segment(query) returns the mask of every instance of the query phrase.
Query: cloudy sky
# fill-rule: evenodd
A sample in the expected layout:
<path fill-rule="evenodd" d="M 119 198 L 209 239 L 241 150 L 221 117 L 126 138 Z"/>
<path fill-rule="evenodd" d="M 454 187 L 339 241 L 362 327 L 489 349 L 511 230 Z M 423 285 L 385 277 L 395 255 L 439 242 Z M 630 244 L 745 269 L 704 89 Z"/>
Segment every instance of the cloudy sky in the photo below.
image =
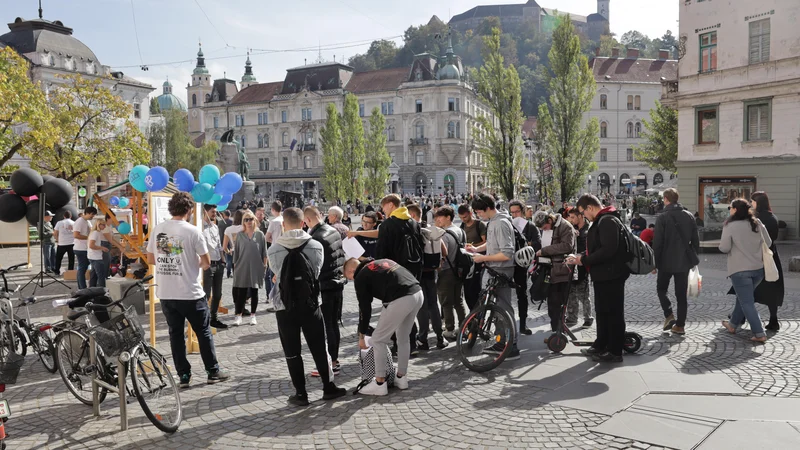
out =
<path fill-rule="evenodd" d="M 444 21 L 479 4 L 498 4 L 521 3 L 525 0 L 290 0 L 47 0 L 42 0 L 45 20 L 60 20 L 74 31 L 74 35 L 94 51 L 100 62 L 158 88 L 155 94 L 160 94 L 163 81 L 168 76 L 175 86 L 174 93 L 185 100 L 185 88 L 194 65 L 198 40 L 202 41 L 208 67 L 213 77 L 241 79 L 247 48 L 254 49 L 252 59 L 255 76 L 261 82 L 283 80 L 286 69 L 315 61 L 320 53 L 315 49 L 322 44 L 322 60 L 340 60 L 365 51 L 373 39 L 394 37 L 399 45 L 401 35 L 409 26 L 426 23 L 435 14 Z M 648 0 L 646 10 L 642 9 L 643 0 L 614 0 L 610 2 L 611 30 L 619 36 L 634 28 L 651 37 L 661 36 L 668 28 L 677 36 L 678 0 Z M 37 0 L 0 0 L 0 20 L 11 23 L 15 17 L 36 18 Z M 557 7 L 561 11 L 584 15 L 596 12 L 596 0 L 537 0 L 544 7 Z M 140 70 L 142 64 L 149 66 L 148 72 Z"/>

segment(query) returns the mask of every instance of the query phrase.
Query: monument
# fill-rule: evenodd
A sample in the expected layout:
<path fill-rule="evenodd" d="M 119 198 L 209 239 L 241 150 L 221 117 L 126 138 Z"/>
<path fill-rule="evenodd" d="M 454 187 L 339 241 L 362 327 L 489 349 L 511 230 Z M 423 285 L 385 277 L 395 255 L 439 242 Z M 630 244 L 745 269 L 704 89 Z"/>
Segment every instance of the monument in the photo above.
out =
<path fill-rule="evenodd" d="M 250 201 L 255 199 L 255 183 L 249 179 L 249 171 L 250 165 L 248 161 L 245 149 L 241 145 L 241 144 L 233 139 L 233 130 L 229 130 L 224 133 L 220 139 L 221 145 L 218 154 L 217 165 L 221 168 L 223 172 L 234 172 L 239 173 L 243 180 L 243 184 L 241 190 L 234 195 L 231 204 L 236 205 L 242 201 Z"/>

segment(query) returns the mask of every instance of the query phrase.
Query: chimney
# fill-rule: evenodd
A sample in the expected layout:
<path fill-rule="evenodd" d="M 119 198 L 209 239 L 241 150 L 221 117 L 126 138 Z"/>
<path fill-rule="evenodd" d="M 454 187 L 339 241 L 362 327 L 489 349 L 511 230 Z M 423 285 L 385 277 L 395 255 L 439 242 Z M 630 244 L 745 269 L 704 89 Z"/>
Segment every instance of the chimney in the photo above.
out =
<path fill-rule="evenodd" d="M 666 49 L 661 49 L 659 50 L 658 59 L 661 60 L 665 60 L 669 59 L 670 55 L 670 50 Z"/>
<path fill-rule="evenodd" d="M 627 51 L 627 58 L 630 59 L 635 59 L 639 57 L 639 49 L 637 48 L 628 48 Z"/>
<path fill-rule="evenodd" d="M 596 47 L 594 50 L 595 56 L 600 56 L 600 51 L 601 51 L 600 47 Z"/>
<path fill-rule="evenodd" d="M 619 48 L 617 47 L 613 47 L 612 50 L 611 57 L 615 57 L 613 58 L 619 57 Z"/>

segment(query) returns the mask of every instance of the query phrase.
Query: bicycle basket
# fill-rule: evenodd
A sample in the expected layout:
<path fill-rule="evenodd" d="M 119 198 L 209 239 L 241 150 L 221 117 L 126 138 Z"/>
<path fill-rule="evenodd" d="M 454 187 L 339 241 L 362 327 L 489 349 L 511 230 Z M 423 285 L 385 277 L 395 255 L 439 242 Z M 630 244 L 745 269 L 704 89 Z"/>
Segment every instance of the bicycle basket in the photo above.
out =
<path fill-rule="evenodd" d="M 9 353 L 4 361 L 0 361 L 0 384 L 15 384 L 17 377 L 24 362 L 24 357 L 15 353 Z"/>
<path fill-rule="evenodd" d="M 88 333 L 92 336 L 103 351 L 106 356 L 117 356 L 123 352 L 129 350 L 139 344 L 143 338 L 144 332 L 136 313 L 134 307 L 128 307 L 123 314 L 117 315 L 109 320 L 89 329 Z"/>

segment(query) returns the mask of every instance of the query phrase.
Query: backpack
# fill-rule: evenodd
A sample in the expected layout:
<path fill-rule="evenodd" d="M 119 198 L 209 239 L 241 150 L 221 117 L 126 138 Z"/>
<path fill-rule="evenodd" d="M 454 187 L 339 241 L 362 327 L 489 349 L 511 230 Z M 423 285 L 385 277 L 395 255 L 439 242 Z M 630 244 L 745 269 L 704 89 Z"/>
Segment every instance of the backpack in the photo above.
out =
<path fill-rule="evenodd" d="M 423 270 L 432 271 L 440 268 L 442 255 L 441 252 L 441 236 L 437 239 L 431 239 L 430 235 L 426 235 L 423 231 L 431 229 L 427 227 L 420 231 L 423 232 L 423 240 L 424 244 L 423 257 Z"/>
<path fill-rule="evenodd" d="M 422 254 L 422 250 L 419 245 L 419 242 L 414 235 L 413 229 L 406 223 L 407 232 L 403 234 L 400 255 L 401 261 L 396 261 L 404 267 L 408 268 L 410 266 L 422 266 L 423 259 Z"/>
<path fill-rule="evenodd" d="M 473 258 L 470 253 L 466 251 L 464 242 L 461 242 L 454 232 L 448 229 L 444 231 L 451 236 L 455 240 L 457 249 L 454 256 L 448 255 L 447 257 L 453 271 L 458 278 L 464 280 L 472 278 L 474 274 L 475 264 Z M 463 240 L 466 240 L 465 235 Z"/>
<path fill-rule="evenodd" d="M 302 251 L 311 239 L 295 249 L 288 249 L 288 254 L 284 259 L 281 268 L 281 275 L 279 285 L 280 298 L 287 311 L 304 311 L 313 310 L 318 308 L 319 284 L 313 268 L 308 258 Z"/>
<path fill-rule="evenodd" d="M 628 258 L 626 264 L 631 274 L 638 275 L 644 275 L 649 274 L 655 270 L 656 266 L 654 252 L 650 246 L 632 233 L 629 229 L 622 224 L 620 220 L 613 216 L 609 216 L 615 221 L 620 231 L 620 236 L 624 241 L 626 245 L 626 253 Z"/>
<path fill-rule="evenodd" d="M 514 249 L 515 253 L 521 249 L 527 246 L 527 241 L 517 228 L 514 226 L 513 222 L 509 220 L 514 234 Z M 516 267 L 518 265 L 515 263 Z"/>
<path fill-rule="evenodd" d="M 532 274 L 530 275 L 532 282 L 530 289 L 531 301 L 536 301 L 540 302 L 539 308 L 541 308 L 541 303 L 547 300 L 549 295 L 551 285 L 549 281 L 550 277 L 551 266 L 546 264 L 537 264 Z"/>

